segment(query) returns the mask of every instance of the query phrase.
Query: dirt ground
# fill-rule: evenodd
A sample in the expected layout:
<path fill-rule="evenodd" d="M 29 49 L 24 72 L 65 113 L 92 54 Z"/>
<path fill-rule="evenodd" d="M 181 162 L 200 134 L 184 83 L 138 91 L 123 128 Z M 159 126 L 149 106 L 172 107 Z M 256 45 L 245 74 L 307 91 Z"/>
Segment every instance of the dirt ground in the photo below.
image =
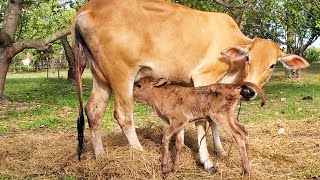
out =
<path fill-rule="evenodd" d="M 229 155 L 223 159 L 214 154 L 212 143 L 209 144 L 212 160 L 219 171 L 213 176 L 205 172 L 199 162 L 196 135 L 193 124 L 189 125 L 186 133 L 185 142 L 186 146 L 183 150 L 178 173 L 163 177 L 160 169 L 161 139 L 164 126 L 151 124 L 145 127 L 137 129 L 138 136 L 144 148 L 143 152 L 130 149 L 123 133 L 118 131 L 110 133 L 103 132 L 104 146 L 107 152 L 105 156 L 95 161 L 89 135 L 86 133 L 86 148 L 81 160 L 77 161 L 76 150 L 76 132 L 69 131 L 65 132 L 51 132 L 39 133 L 29 132 L 0 136 L 0 179 L 71 179 L 241 179 L 241 163 L 239 153 L 235 145 L 225 133 L 221 131 L 224 146 Z M 251 123 L 246 124 L 249 132 L 249 158 L 252 171 L 251 179 L 274 179 L 278 180 L 291 179 L 320 179 L 320 121 L 301 120 L 299 121 L 274 121 Z M 210 134 L 207 138 L 211 141 Z"/>

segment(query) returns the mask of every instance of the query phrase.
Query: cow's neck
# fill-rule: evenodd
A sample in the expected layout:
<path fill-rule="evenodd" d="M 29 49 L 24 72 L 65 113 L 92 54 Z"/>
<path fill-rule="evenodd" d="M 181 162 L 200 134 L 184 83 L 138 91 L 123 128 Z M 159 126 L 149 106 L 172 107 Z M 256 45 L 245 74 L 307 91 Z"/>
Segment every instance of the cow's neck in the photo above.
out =
<path fill-rule="evenodd" d="M 246 60 L 244 59 L 240 60 L 236 60 L 232 59 L 231 61 L 230 59 L 230 67 L 228 71 L 225 76 L 218 81 L 218 82 L 223 83 L 239 83 L 243 81 L 243 76 L 246 63 Z"/>

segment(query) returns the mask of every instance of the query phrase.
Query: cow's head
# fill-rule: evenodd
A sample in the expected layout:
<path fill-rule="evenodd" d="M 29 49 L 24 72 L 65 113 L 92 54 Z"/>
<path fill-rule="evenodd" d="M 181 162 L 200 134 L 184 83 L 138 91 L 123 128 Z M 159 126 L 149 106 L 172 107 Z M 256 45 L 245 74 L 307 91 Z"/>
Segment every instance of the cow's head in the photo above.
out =
<path fill-rule="evenodd" d="M 255 84 L 261 88 L 270 78 L 276 63 L 281 62 L 283 66 L 289 69 L 300 69 L 309 67 L 309 63 L 303 58 L 297 55 L 286 54 L 282 52 L 277 44 L 270 40 L 263 39 L 257 38 L 250 44 L 242 46 L 233 46 L 225 49 L 220 53 L 223 55 L 231 58 L 237 60 L 244 59 L 245 57 L 247 63 L 245 67 L 243 76 L 243 81 L 250 82 Z M 253 92 L 247 92 L 252 93 Z"/>

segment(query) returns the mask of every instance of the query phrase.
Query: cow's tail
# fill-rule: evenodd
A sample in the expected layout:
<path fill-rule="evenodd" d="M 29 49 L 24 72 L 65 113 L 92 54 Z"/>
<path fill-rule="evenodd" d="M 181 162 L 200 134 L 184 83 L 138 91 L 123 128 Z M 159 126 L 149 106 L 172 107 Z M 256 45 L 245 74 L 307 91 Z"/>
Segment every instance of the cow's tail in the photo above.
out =
<path fill-rule="evenodd" d="M 82 86 L 82 61 L 83 47 L 86 46 L 86 45 L 81 34 L 79 27 L 76 20 L 76 22 L 73 27 L 73 51 L 75 62 L 75 72 L 76 86 L 78 98 L 78 111 L 77 128 L 78 138 L 77 136 L 78 142 L 78 144 L 77 151 L 79 161 L 84 148 L 84 118 L 83 107 Z"/>
<path fill-rule="evenodd" d="M 254 90 L 258 95 L 260 99 L 260 103 L 261 107 L 264 106 L 265 102 L 265 95 L 262 89 L 257 86 L 256 84 L 249 82 L 245 82 L 241 83 L 241 88 L 248 88 Z"/>

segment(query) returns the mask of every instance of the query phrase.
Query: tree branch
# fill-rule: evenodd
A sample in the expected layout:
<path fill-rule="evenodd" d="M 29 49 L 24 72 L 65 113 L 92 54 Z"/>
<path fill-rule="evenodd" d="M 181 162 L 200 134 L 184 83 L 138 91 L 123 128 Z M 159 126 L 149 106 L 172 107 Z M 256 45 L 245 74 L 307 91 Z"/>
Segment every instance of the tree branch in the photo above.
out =
<path fill-rule="evenodd" d="M 302 53 L 314 42 L 318 39 L 320 35 L 320 30 L 317 35 L 317 33 L 313 34 L 313 36 L 309 38 L 309 39 L 304 45 L 299 48 L 299 51 Z"/>
<path fill-rule="evenodd" d="M 12 55 L 10 56 L 14 57 L 17 54 L 22 51 L 26 48 L 35 48 L 41 51 L 43 51 L 47 49 L 48 48 L 47 46 L 48 44 L 57 40 L 66 35 L 70 34 L 70 28 L 66 28 L 64 29 L 63 29 L 54 33 L 43 39 L 37 40 L 27 39 L 29 40 L 24 40 L 14 43 L 13 46 Z"/>
<path fill-rule="evenodd" d="M 12 43 L 14 38 L 13 38 L 18 26 L 20 20 L 20 16 L 22 7 L 22 1 L 24 0 L 8 0 L 8 7 L 6 12 L 5 15 L 1 32 L 1 34 L 7 34 L 9 38 L 10 37 Z"/>

